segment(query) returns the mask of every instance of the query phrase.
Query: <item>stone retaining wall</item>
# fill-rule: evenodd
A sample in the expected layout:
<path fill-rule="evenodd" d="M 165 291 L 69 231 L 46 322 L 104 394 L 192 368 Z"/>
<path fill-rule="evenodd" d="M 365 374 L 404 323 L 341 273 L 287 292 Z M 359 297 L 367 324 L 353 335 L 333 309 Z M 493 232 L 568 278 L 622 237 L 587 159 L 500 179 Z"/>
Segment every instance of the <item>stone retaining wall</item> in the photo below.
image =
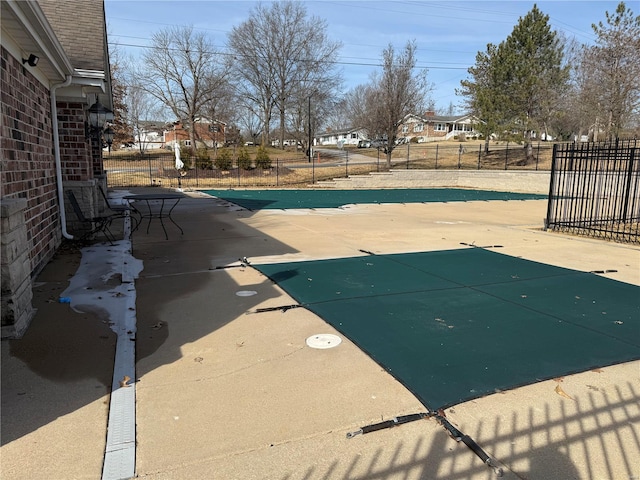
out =
<path fill-rule="evenodd" d="M 328 182 L 319 182 L 316 186 L 328 188 L 352 189 L 381 188 L 416 188 L 447 187 L 470 188 L 525 193 L 548 194 L 550 181 L 550 171 L 487 171 L 465 170 L 391 170 L 393 171 L 379 173 L 375 172 L 365 175 L 356 175 L 345 178 L 338 178 Z"/>

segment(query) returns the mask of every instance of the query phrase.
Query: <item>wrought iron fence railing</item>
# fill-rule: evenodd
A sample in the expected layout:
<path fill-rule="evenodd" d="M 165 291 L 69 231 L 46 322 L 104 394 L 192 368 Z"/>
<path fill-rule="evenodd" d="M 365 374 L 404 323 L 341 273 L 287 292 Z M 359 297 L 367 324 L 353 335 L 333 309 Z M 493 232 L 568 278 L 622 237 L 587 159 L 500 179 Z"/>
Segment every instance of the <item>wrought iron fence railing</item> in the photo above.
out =
<path fill-rule="evenodd" d="M 393 152 L 390 167 L 383 149 L 372 149 L 316 147 L 311 160 L 300 153 L 290 152 L 280 159 L 278 153 L 271 153 L 272 162 L 270 168 L 239 168 L 234 159 L 232 167 L 227 170 L 215 168 L 214 158 L 205 162 L 189 157 L 182 159 L 189 167 L 180 172 L 175 169 L 174 154 L 169 151 L 152 151 L 143 153 L 119 152 L 104 155 L 104 162 L 108 185 L 114 187 L 155 186 L 195 188 L 270 187 L 285 186 L 306 186 L 325 180 L 393 169 L 501 169 L 550 170 L 553 145 L 539 143 L 533 147 L 533 157 L 526 160 L 523 145 L 512 143 L 491 144 L 489 152 L 485 153 L 483 143 L 455 143 L 451 145 L 408 144 L 397 146 Z"/>
<path fill-rule="evenodd" d="M 640 243 L 640 151 L 636 140 L 617 140 L 611 142 L 560 144 L 554 146 L 546 226 L 548 229 L 604 238 L 616 241 L 632 243 Z"/>

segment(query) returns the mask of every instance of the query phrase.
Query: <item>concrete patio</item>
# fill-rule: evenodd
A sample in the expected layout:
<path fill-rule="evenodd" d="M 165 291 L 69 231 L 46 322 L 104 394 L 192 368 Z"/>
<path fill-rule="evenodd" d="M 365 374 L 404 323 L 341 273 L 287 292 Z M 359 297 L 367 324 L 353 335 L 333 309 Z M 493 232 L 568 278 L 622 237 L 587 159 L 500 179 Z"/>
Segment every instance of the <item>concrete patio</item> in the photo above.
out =
<path fill-rule="evenodd" d="M 451 438 L 433 418 L 347 439 L 346 434 L 364 426 L 426 409 L 410 392 L 346 338 L 336 348 L 310 349 L 304 341 L 313 334 L 338 332 L 304 308 L 255 312 L 259 309 L 295 304 L 280 288 L 239 259 L 255 263 L 355 256 L 367 251 L 380 254 L 462 248 L 462 244 L 481 246 L 501 245 L 500 253 L 582 271 L 609 271 L 606 277 L 640 286 L 640 251 L 639 247 L 542 231 L 546 200 L 349 206 L 338 209 L 248 211 L 196 192 L 188 192 L 173 213 L 185 234 L 167 224 L 168 241 L 158 224 L 152 224 L 148 235 L 143 226 L 132 235 L 132 255 L 143 262 L 143 269 L 135 281 L 136 353 L 135 406 L 136 439 L 135 472 L 139 479 L 488 479 L 497 477 L 469 448 Z M 108 311 L 88 305 L 82 314 L 57 301 L 81 263 L 77 249 L 64 248 L 35 281 L 34 302 L 38 312 L 24 338 L 2 343 L 2 439 L 0 472 L 3 479 L 98 479 L 102 475 L 116 339 Z M 640 360 L 546 381 L 464 403 L 445 410 L 446 418 L 480 445 L 504 470 L 505 479 L 640 479 Z"/>

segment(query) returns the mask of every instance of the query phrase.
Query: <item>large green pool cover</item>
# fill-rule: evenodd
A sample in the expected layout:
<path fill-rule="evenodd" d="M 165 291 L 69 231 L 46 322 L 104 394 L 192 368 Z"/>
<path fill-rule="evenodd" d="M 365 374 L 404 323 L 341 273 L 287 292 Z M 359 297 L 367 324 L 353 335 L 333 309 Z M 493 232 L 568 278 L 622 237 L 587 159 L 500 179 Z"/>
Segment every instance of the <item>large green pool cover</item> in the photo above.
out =
<path fill-rule="evenodd" d="M 434 410 L 503 390 L 589 369 L 640 359 L 640 287 L 612 280 L 595 274 L 556 267 L 512 257 L 479 248 L 466 249 L 275 264 L 253 265 L 261 272 L 276 282 L 298 302 L 344 334 L 406 386 L 429 408 Z"/>
<path fill-rule="evenodd" d="M 541 199 L 548 198 L 543 195 L 490 191 L 458 189 L 435 189 L 390 189 L 360 190 L 311 190 L 307 189 L 297 190 L 203 190 L 204 193 L 229 201 L 249 210 L 272 209 L 335 208 L 350 204 L 410 203 L 447 202 L 502 200 L 518 200 Z"/>

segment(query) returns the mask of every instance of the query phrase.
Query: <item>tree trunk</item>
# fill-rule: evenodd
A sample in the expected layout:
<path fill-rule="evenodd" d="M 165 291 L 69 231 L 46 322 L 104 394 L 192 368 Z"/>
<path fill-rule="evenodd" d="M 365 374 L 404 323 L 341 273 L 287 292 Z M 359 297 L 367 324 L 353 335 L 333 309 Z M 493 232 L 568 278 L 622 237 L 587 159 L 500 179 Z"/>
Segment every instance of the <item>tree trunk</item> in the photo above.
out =
<path fill-rule="evenodd" d="M 524 164 L 526 165 L 533 161 L 534 157 L 533 150 L 533 145 L 531 139 L 531 132 L 530 130 L 526 132 L 525 139 L 525 147 L 524 145 L 525 153 L 525 159 Z"/>
<path fill-rule="evenodd" d="M 484 150 L 485 156 L 487 153 L 488 155 L 490 151 L 489 147 L 490 137 L 489 135 L 486 135 L 484 143 Z"/>
<path fill-rule="evenodd" d="M 279 148 L 283 150 L 285 149 L 284 143 L 285 137 L 285 112 L 284 108 L 280 108 L 280 143 Z"/>
<path fill-rule="evenodd" d="M 191 146 L 191 150 L 192 154 L 191 157 L 193 160 L 193 166 L 197 168 L 197 148 L 195 130 L 195 120 L 191 117 L 190 122 L 189 129 L 189 138 Z"/>
<path fill-rule="evenodd" d="M 272 111 L 270 106 L 265 106 L 263 111 L 264 115 L 262 132 L 261 137 L 261 145 L 266 147 L 270 136 L 270 124 Z"/>

